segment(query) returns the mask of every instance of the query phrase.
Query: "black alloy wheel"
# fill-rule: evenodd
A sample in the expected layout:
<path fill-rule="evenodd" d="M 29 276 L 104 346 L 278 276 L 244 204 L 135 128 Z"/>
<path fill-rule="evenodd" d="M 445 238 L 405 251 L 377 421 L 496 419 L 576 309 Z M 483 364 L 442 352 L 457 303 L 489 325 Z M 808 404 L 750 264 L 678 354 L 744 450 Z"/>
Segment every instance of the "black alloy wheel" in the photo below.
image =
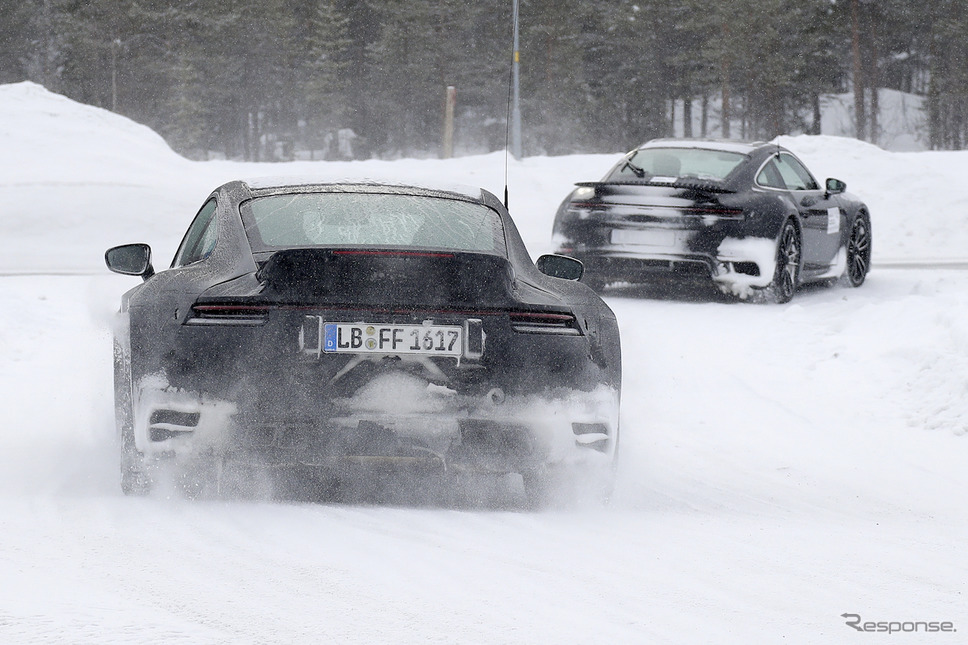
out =
<path fill-rule="evenodd" d="M 783 227 L 777 248 L 777 259 L 776 268 L 772 284 L 773 298 L 776 303 L 781 304 L 789 302 L 793 297 L 798 285 L 799 277 L 801 252 L 802 248 L 799 230 L 792 220 L 787 220 Z"/>
<path fill-rule="evenodd" d="M 845 277 L 850 287 L 858 287 L 862 285 L 870 268 L 871 254 L 871 236 L 869 224 L 862 214 L 854 220 L 847 246 L 846 259 L 847 263 Z"/>

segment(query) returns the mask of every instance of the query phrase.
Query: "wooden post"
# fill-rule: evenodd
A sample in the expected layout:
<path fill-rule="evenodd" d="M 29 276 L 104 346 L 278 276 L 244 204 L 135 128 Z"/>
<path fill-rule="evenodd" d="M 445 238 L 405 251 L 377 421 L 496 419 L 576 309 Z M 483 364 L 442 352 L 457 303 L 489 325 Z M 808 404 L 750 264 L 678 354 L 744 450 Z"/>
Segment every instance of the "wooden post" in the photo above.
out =
<path fill-rule="evenodd" d="M 454 112 L 456 101 L 456 89 L 453 85 L 446 88 L 446 96 L 444 116 L 443 145 L 442 158 L 447 159 L 453 157 Z"/>

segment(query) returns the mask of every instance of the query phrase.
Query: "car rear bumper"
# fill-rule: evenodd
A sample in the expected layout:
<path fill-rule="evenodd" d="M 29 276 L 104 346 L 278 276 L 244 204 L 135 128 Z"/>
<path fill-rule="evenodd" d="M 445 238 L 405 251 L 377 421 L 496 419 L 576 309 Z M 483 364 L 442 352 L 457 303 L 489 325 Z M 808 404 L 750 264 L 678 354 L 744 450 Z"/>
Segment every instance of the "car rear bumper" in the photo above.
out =
<path fill-rule="evenodd" d="M 586 251 L 560 251 L 582 261 L 587 275 L 602 279 L 607 282 L 618 281 L 641 282 L 658 276 L 662 276 L 687 280 L 708 280 L 716 274 L 716 266 L 715 259 L 702 254 L 674 253 L 657 253 L 645 254 L 605 249 Z"/>
<path fill-rule="evenodd" d="M 238 403 L 167 386 L 158 378 L 144 380 L 135 407 L 135 440 L 138 450 L 150 458 L 192 459 L 215 455 L 230 460 L 265 466 L 302 465 L 336 472 L 359 465 L 423 465 L 458 471 L 521 472 L 556 463 L 608 463 L 614 458 L 618 436 L 618 394 L 604 385 L 590 392 L 560 389 L 541 395 L 509 395 L 496 388 L 477 396 L 459 394 L 444 387 L 435 386 L 410 375 L 389 373 L 370 382 L 352 397 L 337 399 L 318 410 L 298 410 L 287 416 L 267 414 Z"/>
<path fill-rule="evenodd" d="M 775 270 L 775 242 L 768 238 L 721 238 L 717 244 L 685 244 L 677 248 L 657 248 L 609 245 L 598 247 L 560 248 L 558 252 L 582 260 L 589 278 L 603 284 L 614 282 L 642 283 L 657 280 L 674 280 L 686 282 L 713 282 L 725 291 L 743 295 L 751 288 L 762 288 L 769 285 Z"/>

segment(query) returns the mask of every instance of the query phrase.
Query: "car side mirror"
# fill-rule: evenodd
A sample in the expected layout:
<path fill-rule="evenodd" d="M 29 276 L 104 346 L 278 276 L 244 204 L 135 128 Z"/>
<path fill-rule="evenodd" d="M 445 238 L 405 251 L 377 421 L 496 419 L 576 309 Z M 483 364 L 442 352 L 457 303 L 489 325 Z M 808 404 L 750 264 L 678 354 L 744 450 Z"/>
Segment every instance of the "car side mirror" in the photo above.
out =
<path fill-rule="evenodd" d="M 846 183 L 838 179 L 832 178 L 828 178 L 826 181 L 826 191 L 829 195 L 836 194 L 840 194 L 846 191 Z"/>
<path fill-rule="evenodd" d="M 580 280 L 584 272 L 584 266 L 581 261 L 567 256 L 552 254 L 546 254 L 539 257 L 536 263 L 538 270 L 542 273 L 549 276 L 569 280 L 576 281 Z"/>
<path fill-rule="evenodd" d="M 151 262 L 151 250 L 149 245 L 141 243 L 123 245 L 111 248 L 105 254 L 105 261 L 108 268 L 113 272 L 125 275 L 139 276 L 146 280 L 153 276 L 154 272 Z"/>

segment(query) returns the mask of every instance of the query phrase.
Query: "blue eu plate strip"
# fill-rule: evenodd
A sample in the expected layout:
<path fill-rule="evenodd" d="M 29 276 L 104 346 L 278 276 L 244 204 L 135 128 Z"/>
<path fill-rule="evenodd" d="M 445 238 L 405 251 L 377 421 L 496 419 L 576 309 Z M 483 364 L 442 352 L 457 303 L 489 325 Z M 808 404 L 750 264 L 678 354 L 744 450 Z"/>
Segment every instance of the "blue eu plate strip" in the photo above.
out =
<path fill-rule="evenodd" d="M 337 350 L 337 325 L 332 323 L 324 324 L 324 351 L 333 352 Z"/>

